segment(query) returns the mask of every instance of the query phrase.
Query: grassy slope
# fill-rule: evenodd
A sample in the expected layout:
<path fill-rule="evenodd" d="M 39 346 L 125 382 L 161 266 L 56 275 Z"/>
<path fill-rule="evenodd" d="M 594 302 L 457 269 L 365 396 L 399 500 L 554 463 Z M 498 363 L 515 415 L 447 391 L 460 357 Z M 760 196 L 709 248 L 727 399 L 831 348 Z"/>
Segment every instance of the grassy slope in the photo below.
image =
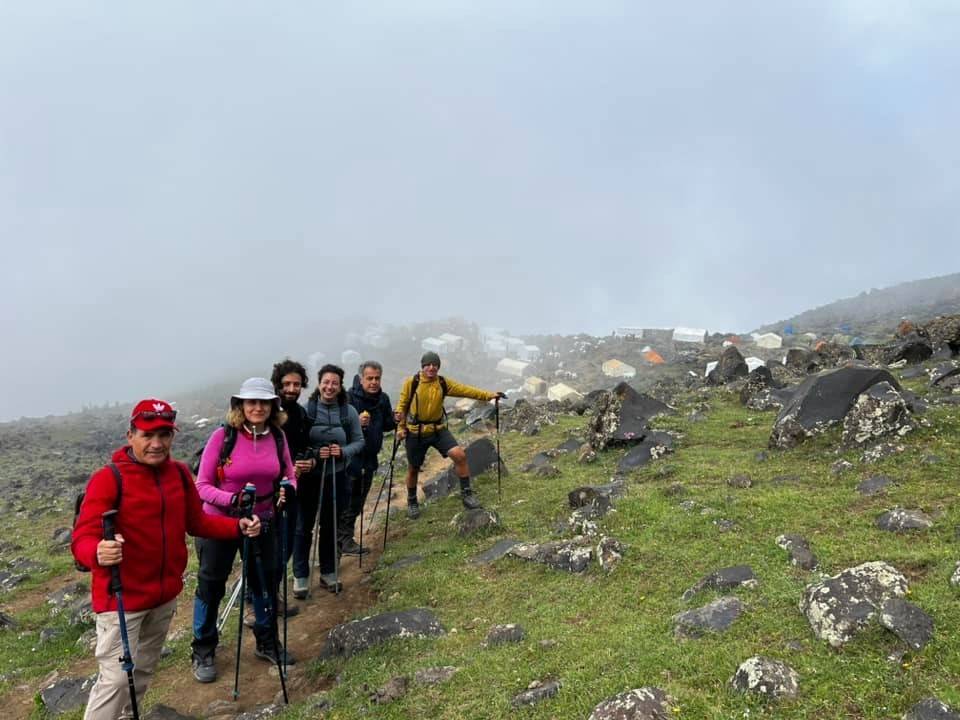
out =
<path fill-rule="evenodd" d="M 674 471 L 666 477 L 655 466 L 632 478 L 629 494 L 603 522 L 603 530 L 629 544 L 623 564 L 608 576 L 595 567 L 583 576 L 571 576 L 508 557 L 483 568 L 468 564 L 468 558 L 492 544 L 498 536 L 461 540 L 448 524 L 458 507 L 453 499 L 430 506 L 419 523 L 400 522 L 403 534 L 392 539 L 383 565 L 413 553 L 425 554 L 425 561 L 397 572 L 385 567 L 375 574 L 384 599 L 374 612 L 422 606 L 432 607 L 449 633 L 440 639 L 397 642 L 351 659 L 318 663 L 317 672 L 341 677 L 332 694 L 335 718 L 366 717 L 371 711 L 367 693 L 392 677 L 439 664 L 462 668 L 449 683 L 435 687 L 414 686 L 404 699 L 376 710 L 377 717 L 440 719 L 505 717 L 582 719 L 603 698 L 633 687 L 658 684 L 674 696 L 677 717 L 726 718 L 747 716 L 887 718 L 900 715 L 913 702 L 932 693 L 960 707 L 960 640 L 952 631 L 960 618 L 957 590 L 947 584 L 959 553 L 953 531 L 960 518 L 955 506 L 959 423 L 954 409 L 935 409 L 928 414 L 933 427 L 913 434 L 903 455 L 838 476 L 830 473 L 832 436 L 758 463 L 754 456 L 765 444 L 774 415 L 746 411 L 730 397 L 716 396 L 708 421 L 690 425 L 682 414 L 658 424 L 685 434 L 677 453 L 665 461 Z M 860 562 L 881 559 L 893 563 L 911 579 L 911 598 L 936 619 L 936 638 L 926 649 L 899 662 L 886 659 L 899 642 L 881 628 L 868 631 L 837 653 L 815 638 L 796 606 L 804 586 L 819 575 L 794 569 L 773 540 L 784 531 L 804 534 L 830 575 Z M 566 493 L 577 485 L 608 482 L 619 454 L 611 450 L 592 465 L 579 466 L 571 456 L 560 459 L 561 477 L 546 479 L 515 472 L 504 483 L 501 535 L 530 540 L 550 539 L 555 519 L 565 513 Z M 672 635 L 671 615 L 712 600 L 717 594 L 705 591 L 688 603 L 679 599 L 684 590 L 713 569 L 740 563 L 749 563 L 760 580 L 759 588 L 737 592 L 750 609 L 725 635 L 677 642 Z M 783 659 L 800 673 L 801 699 L 773 708 L 730 691 L 727 684 L 738 663 L 756 653 Z M 906 536 L 883 533 L 873 526 L 877 515 L 896 504 L 942 513 L 930 533 Z M 541 449 L 555 446 L 583 423 L 581 418 L 567 418 L 537 437 L 504 436 L 504 455 L 517 467 Z M 511 713 L 509 700 L 532 680 L 552 676 L 563 680 L 560 696 L 531 709 Z M 485 649 L 480 646 L 492 624 L 521 623 L 528 633 L 522 644 Z M 885 497 L 863 499 L 853 490 L 860 479 L 874 473 L 887 473 L 901 482 Z M 685 497 L 713 510 L 686 512 L 663 490 L 674 481 L 685 484 Z M 754 478 L 753 489 L 729 488 L 725 479 L 742 471 Z M 492 505 L 495 499 L 495 478 L 481 477 L 481 497 Z M 736 522 L 736 530 L 721 533 L 713 521 L 722 517 Z M 918 461 L 927 451 L 939 455 L 943 462 L 931 466 Z M 798 475 L 797 482 L 775 483 L 773 478 L 786 474 Z M 543 649 L 538 641 L 550 639 L 557 645 Z"/>

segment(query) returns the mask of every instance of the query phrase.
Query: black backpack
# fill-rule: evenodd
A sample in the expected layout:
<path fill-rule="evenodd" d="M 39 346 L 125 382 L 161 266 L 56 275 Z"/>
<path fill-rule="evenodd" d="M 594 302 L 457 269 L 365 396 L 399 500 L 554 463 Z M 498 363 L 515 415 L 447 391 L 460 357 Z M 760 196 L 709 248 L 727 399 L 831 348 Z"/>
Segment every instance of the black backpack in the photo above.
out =
<path fill-rule="evenodd" d="M 346 438 L 346 444 L 352 443 L 352 424 L 350 421 L 349 412 L 344 409 L 348 407 L 353 407 L 347 400 L 342 404 L 337 403 L 340 410 L 340 425 L 344 430 Z M 311 427 L 317 424 L 316 419 L 316 409 L 317 405 L 315 403 L 314 408 L 314 413 L 311 415 L 308 409 L 306 412 L 306 416 L 310 422 Z M 320 423 L 326 427 L 337 427 L 334 424 Z M 318 399 L 317 404 L 320 404 Z"/>
<path fill-rule="evenodd" d="M 123 491 L 122 476 L 116 464 L 111 462 L 108 466 L 111 470 L 114 476 L 116 483 L 116 496 L 113 509 L 118 511 L 121 502 Z M 85 495 L 85 490 L 79 493 L 75 499 L 74 513 L 71 528 L 71 536 L 75 529 L 80 511 Z M 187 493 L 187 483 L 190 481 L 181 464 L 175 463 L 184 485 L 184 492 Z M 75 569 L 81 572 L 89 572 L 90 568 L 82 564 L 75 557 L 74 561 Z"/>
<path fill-rule="evenodd" d="M 411 424 L 419 426 L 425 424 L 438 424 L 443 422 L 446 417 L 446 410 L 442 406 L 442 414 L 440 418 L 434 421 L 421 421 L 416 414 L 409 412 L 412 408 L 420 382 L 420 372 L 418 371 L 412 377 L 412 381 L 408 403 L 408 412 L 411 416 L 413 420 Z M 448 394 L 448 387 L 446 379 L 442 376 L 438 375 L 438 381 L 440 385 L 442 393 L 442 398 L 445 399 Z"/>

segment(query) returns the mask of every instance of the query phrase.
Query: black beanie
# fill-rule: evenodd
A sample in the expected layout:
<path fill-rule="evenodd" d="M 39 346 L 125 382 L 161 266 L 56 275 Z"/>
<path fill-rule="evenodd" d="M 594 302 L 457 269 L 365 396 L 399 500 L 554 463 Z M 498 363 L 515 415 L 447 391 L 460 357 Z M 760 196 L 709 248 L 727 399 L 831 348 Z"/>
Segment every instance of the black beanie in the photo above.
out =
<path fill-rule="evenodd" d="M 423 367 L 429 364 L 440 366 L 440 358 L 437 353 L 432 351 L 427 351 L 421 358 L 420 364 L 422 368 Z"/>

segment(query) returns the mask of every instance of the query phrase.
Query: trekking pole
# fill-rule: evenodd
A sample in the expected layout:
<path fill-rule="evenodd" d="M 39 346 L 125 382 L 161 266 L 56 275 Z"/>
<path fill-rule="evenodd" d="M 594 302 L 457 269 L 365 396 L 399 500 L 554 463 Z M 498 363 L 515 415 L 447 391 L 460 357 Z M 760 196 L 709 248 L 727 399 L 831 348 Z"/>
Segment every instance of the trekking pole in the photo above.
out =
<path fill-rule="evenodd" d="M 287 506 L 293 486 L 290 481 L 285 478 L 280 484 L 281 489 L 285 489 L 285 501 L 281 509 L 281 559 L 283 566 L 283 608 L 284 612 L 283 627 L 283 646 L 284 650 L 283 665 L 283 674 L 285 674 L 287 669 L 287 652 L 286 654 L 288 632 L 287 621 L 288 602 L 287 579 L 287 547 L 288 517 Z"/>
<path fill-rule="evenodd" d="M 333 458 L 332 469 L 332 505 L 334 556 L 334 568 L 335 584 L 334 591 L 337 596 L 340 591 L 339 574 L 339 564 L 340 552 L 338 534 L 338 518 L 339 510 L 337 504 L 336 460 L 336 458 Z"/>
<path fill-rule="evenodd" d="M 388 487 L 386 503 L 385 518 L 385 525 L 382 548 L 382 552 L 385 552 L 389 527 L 390 505 L 392 498 L 392 487 L 394 475 L 394 463 L 399 444 L 399 440 L 396 430 L 394 433 L 394 440 L 389 468 L 388 481 Z"/>
<path fill-rule="evenodd" d="M 368 526 L 373 524 L 378 506 L 384 490 L 387 485 L 387 480 L 388 476 L 384 475 L 371 515 L 371 520 Z M 394 436 L 393 448 L 391 452 L 390 467 L 389 475 L 392 476 L 393 463 L 397 449 L 397 439 L 395 434 Z M 361 511 L 361 544 L 362 546 L 363 531 L 362 527 L 363 519 L 363 514 Z M 386 504 L 388 515 L 389 513 L 389 508 L 390 498 L 388 493 L 387 506 Z"/>
<path fill-rule="evenodd" d="M 118 618 L 122 644 L 123 654 L 119 659 L 123 670 L 127 676 L 133 719 L 139 720 L 139 714 L 136 695 L 134 673 L 135 667 L 130 648 L 122 596 L 122 588 L 119 563 L 111 566 L 111 574 L 110 589 L 116 597 Z M 102 513 L 103 536 L 104 540 L 113 541 L 115 537 L 117 509 L 112 509 Z"/>
<path fill-rule="evenodd" d="M 244 607 L 249 558 L 249 537 L 244 534 L 241 547 L 241 575 L 238 633 L 235 666 L 235 679 L 233 691 L 233 700 L 237 700 L 239 696 L 239 680 L 240 660 L 244 622 Z M 240 506 L 241 517 L 251 517 L 255 496 L 255 485 L 247 484 L 241 493 Z"/>
<path fill-rule="evenodd" d="M 320 520 L 322 508 L 325 476 L 327 458 L 323 458 L 321 465 L 321 469 L 320 490 L 317 511 L 315 517 L 311 551 L 308 557 L 308 596 L 312 595 L 312 581 L 314 562 L 319 562 L 320 545 L 319 534 Z"/>
<path fill-rule="evenodd" d="M 497 469 L 498 491 L 498 503 L 502 503 L 501 476 L 500 440 L 500 413 L 499 402 L 500 398 L 499 396 L 495 398 L 495 415 L 496 437 Z"/>
<path fill-rule="evenodd" d="M 278 630 L 276 614 L 271 596 L 271 592 L 263 565 L 263 558 L 259 538 L 252 541 L 245 536 L 245 543 L 252 547 L 254 567 L 256 572 L 260 587 L 261 602 L 270 621 L 270 630 L 273 642 L 274 652 L 274 658 L 278 671 L 285 704 L 289 704 L 285 682 L 285 675 L 280 656 L 280 649 L 277 648 Z M 244 494 L 249 493 L 252 499 L 255 495 L 255 485 L 249 484 L 244 488 Z M 252 511 L 252 502 L 248 511 Z M 285 646 L 283 652 L 286 657 Z"/>
<path fill-rule="evenodd" d="M 240 591 L 242 575 L 238 575 L 232 586 L 231 594 L 227 603 L 221 611 L 217 623 L 217 628 L 218 634 L 222 633 L 224 627 L 226 623 L 228 616 L 237 600 Z"/>

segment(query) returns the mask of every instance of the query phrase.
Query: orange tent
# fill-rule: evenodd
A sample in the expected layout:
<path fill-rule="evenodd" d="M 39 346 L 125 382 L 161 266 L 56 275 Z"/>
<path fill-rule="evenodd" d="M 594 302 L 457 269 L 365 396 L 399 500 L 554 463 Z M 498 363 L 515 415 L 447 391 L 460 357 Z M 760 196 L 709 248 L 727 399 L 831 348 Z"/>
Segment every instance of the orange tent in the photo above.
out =
<path fill-rule="evenodd" d="M 663 358 L 660 354 L 653 350 L 649 350 L 641 354 L 645 359 L 652 364 L 664 364 L 665 362 Z"/>

